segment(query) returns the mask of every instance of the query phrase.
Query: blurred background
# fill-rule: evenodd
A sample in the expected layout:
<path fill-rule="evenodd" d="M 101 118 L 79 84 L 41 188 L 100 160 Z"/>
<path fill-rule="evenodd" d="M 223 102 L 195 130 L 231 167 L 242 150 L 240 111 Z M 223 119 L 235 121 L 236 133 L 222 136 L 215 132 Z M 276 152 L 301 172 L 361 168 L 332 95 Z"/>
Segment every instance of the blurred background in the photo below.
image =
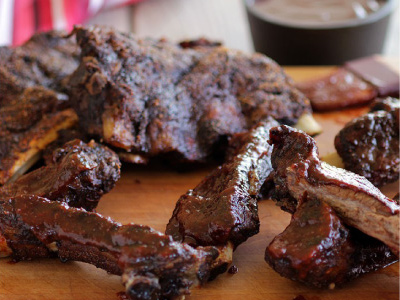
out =
<path fill-rule="evenodd" d="M 0 0 L 0 45 L 19 44 L 26 39 L 36 30 L 47 30 L 53 28 L 70 30 L 75 23 L 110 25 L 122 31 L 132 31 L 140 36 L 163 37 L 174 41 L 197 38 L 202 36 L 223 42 L 226 46 L 248 52 L 254 51 L 249 25 L 243 0 L 106 0 Z M 390 21 L 382 54 L 389 56 L 399 56 L 400 15 L 398 5 Z"/>

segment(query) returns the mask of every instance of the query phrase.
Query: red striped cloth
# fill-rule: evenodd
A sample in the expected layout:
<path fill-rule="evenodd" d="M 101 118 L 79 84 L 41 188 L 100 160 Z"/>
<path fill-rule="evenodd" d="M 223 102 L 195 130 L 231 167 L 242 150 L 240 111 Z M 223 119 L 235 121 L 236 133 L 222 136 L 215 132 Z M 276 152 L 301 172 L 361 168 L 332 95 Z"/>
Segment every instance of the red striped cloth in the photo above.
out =
<path fill-rule="evenodd" d="M 135 3 L 141 0 L 0 0 L 0 45 L 18 45 L 29 39 L 32 34 L 38 31 L 44 31 L 52 29 L 67 30 L 71 30 L 74 24 L 80 24 L 89 18 L 104 10 L 114 7 Z"/>

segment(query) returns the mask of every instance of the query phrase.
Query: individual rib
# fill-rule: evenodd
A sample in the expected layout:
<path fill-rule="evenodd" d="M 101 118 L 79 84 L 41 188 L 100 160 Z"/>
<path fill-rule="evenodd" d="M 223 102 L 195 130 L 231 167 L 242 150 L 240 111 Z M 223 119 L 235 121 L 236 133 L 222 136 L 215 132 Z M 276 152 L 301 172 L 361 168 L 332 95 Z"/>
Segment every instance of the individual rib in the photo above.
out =
<path fill-rule="evenodd" d="M 162 234 L 146 226 L 132 224 L 122 225 L 100 215 L 77 208 L 71 208 L 67 204 L 49 200 L 41 197 L 28 195 L 23 195 L 12 198 L 1 198 L 0 203 L 0 230 L 12 248 L 16 245 L 20 251 L 33 252 L 46 257 L 51 255 L 59 257 L 62 261 L 71 260 L 87 262 L 114 274 L 121 275 L 129 299 L 172 299 L 180 295 L 189 293 L 190 287 L 203 283 L 208 279 L 211 264 L 217 253 L 216 249 L 212 247 L 196 250 L 187 245 L 174 242 L 171 237 Z"/>
<path fill-rule="evenodd" d="M 220 261 L 222 265 L 219 272 L 225 271 L 232 258 L 231 253 L 234 248 L 259 231 L 259 225 L 257 201 L 262 186 L 270 176 L 272 171 L 270 156 L 272 148 L 267 142 L 269 129 L 278 123 L 271 118 L 268 123 L 261 123 L 245 134 L 238 136 L 240 147 L 225 164 L 219 167 L 212 172 L 192 190 L 181 196 L 177 203 L 172 216 L 167 226 L 166 233 L 172 236 L 177 241 L 185 242 L 195 247 L 200 246 L 217 246 L 224 250 L 225 259 Z"/>
<path fill-rule="evenodd" d="M 288 211 L 295 211 L 297 204 L 297 199 L 307 196 L 324 202 L 331 206 L 346 223 L 381 241 L 391 248 L 397 256 L 399 252 L 399 205 L 384 195 L 364 177 L 345 170 L 333 167 L 319 160 L 315 141 L 304 133 L 283 125 L 270 130 L 270 141 L 274 148 L 272 155 L 272 164 L 276 173 L 274 180 L 278 200 L 280 197 L 282 205 L 287 207 Z"/>

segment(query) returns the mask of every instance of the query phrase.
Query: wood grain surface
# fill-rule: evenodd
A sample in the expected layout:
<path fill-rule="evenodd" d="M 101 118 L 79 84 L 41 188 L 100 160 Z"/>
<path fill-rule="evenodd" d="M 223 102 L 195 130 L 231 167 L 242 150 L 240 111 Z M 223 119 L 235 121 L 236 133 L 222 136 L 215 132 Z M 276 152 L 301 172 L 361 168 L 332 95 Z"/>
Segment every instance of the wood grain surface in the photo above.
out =
<path fill-rule="evenodd" d="M 269 200 L 259 202 L 259 210 L 261 225 L 260 233 L 241 245 L 234 254 L 234 263 L 240 271 L 235 275 L 225 274 L 201 288 L 193 291 L 191 296 L 186 297 L 187 300 L 213 299 L 254 299 L 273 300 L 284 299 L 291 300 L 300 295 L 309 300 L 328 300 L 349 299 L 354 300 L 399 299 L 399 267 L 398 263 L 380 271 L 368 274 L 340 288 L 333 290 L 320 290 L 309 288 L 281 277 L 264 262 L 264 252 L 267 245 L 275 235 L 283 231 L 289 221 L 289 215 L 283 212 Z M 0 300 L 118 300 L 117 292 L 124 290 L 118 276 L 110 275 L 103 271 L 87 264 L 75 262 L 62 263 L 57 260 L 47 260 L 13 263 L 3 258 L 0 262 Z M 149 225 L 163 232 L 179 196 L 195 186 L 214 166 L 209 166 L 199 170 L 182 173 L 169 170 L 124 165 L 122 169 L 122 177 L 113 191 L 103 197 L 97 210 L 98 212 L 123 223 L 133 222 Z M 322 155 L 334 151 L 333 138 L 346 122 L 367 110 L 366 108 L 359 108 L 334 113 L 314 114 L 324 129 L 324 132 L 316 138 Z M 325 67 L 300 67 L 286 69 L 295 80 L 301 80 L 329 72 L 333 68 Z M 393 196 L 399 188 L 397 183 L 384 187 L 384 192 L 389 196 Z"/>

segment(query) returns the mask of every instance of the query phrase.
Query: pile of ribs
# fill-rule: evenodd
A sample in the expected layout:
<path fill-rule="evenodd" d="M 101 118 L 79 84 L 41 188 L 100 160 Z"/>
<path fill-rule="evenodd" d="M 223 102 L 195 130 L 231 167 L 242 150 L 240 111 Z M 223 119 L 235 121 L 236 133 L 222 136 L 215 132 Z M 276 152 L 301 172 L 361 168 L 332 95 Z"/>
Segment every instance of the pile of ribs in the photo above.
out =
<path fill-rule="evenodd" d="M 143 39 L 103 27 L 75 27 L 71 34 L 52 32 L 37 34 L 20 47 L 0 47 L 0 257 L 11 256 L 15 261 L 57 257 L 63 261 L 82 261 L 121 276 L 127 297 L 131 299 L 175 299 L 226 271 L 236 248 L 259 231 L 258 202 L 271 194 L 281 208 L 293 214 L 289 227 L 271 242 L 266 251 L 266 261 L 281 275 L 316 287 L 329 287 L 346 282 L 364 273 L 376 270 L 397 261 L 399 252 L 398 203 L 384 196 L 368 179 L 376 185 L 395 180 L 394 170 L 386 179 L 373 170 L 368 178 L 330 166 L 319 160 L 315 141 L 304 132 L 287 125 L 303 129 L 312 135 L 320 131 L 312 118 L 310 102 L 294 85 L 292 81 L 275 62 L 260 54 L 247 55 L 203 39 L 175 44 L 165 40 Z M 164 234 L 146 226 L 132 223 L 123 225 L 95 212 L 99 199 L 114 187 L 120 176 L 121 160 L 138 164 L 160 161 L 174 165 L 210 162 L 224 156 L 224 162 L 178 200 Z M 379 139 L 394 141 L 399 120 L 395 100 L 385 99 L 374 104 L 372 120 L 385 115 L 385 121 L 373 123 L 393 130 Z M 391 143 L 385 158 L 376 163 L 366 161 L 372 168 L 385 166 L 398 167 L 395 147 Z M 350 139 L 337 148 L 354 154 L 349 141 L 365 139 L 350 133 Z M 370 126 L 356 134 L 379 135 L 380 127 Z"/>
<path fill-rule="evenodd" d="M 337 168 L 320 161 L 315 141 L 305 133 L 284 125 L 273 128 L 270 132 L 270 142 L 273 146 L 271 160 L 274 171 L 275 192 L 274 197 L 283 209 L 293 214 L 290 224 L 283 233 L 274 238 L 266 250 L 265 259 L 278 273 L 285 277 L 318 287 L 334 287 L 366 273 L 386 266 L 398 260 L 399 248 L 399 204 L 385 196 L 370 182 L 364 177 L 343 169 Z"/>

